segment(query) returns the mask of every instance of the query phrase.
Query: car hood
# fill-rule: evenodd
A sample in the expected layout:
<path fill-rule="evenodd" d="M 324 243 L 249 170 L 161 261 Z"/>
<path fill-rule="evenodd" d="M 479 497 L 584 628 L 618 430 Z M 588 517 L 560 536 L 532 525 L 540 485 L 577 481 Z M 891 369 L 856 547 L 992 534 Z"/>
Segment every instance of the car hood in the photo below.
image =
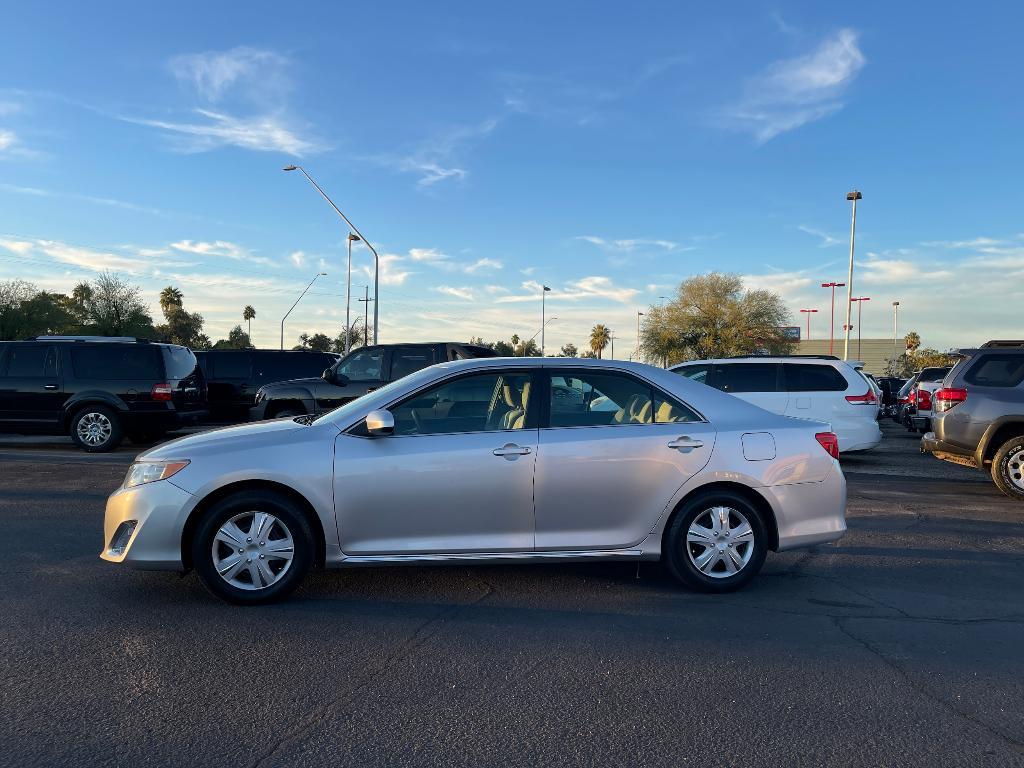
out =
<path fill-rule="evenodd" d="M 241 447 L 261 442 L 278 440 L 284 436 L 280 433 L 309 429 L 309 425 L 289 417 L 215 429 L 179 438 L 159 445 L 137 457 L 140 460 L 162 460 L 176 458 L 187 458 L 193 454 L 215 446 L 223 450 L 223 443 L 235 442 Z"/>
<path fill-rule="evenodd" d="M 260 387 L 264 392 L 271 393 L 277 389 L 292 388 L 297 387 L 314 388 L 327 382 L 320 377 L 311 378 L 302 378 L 271 382 Z"/>

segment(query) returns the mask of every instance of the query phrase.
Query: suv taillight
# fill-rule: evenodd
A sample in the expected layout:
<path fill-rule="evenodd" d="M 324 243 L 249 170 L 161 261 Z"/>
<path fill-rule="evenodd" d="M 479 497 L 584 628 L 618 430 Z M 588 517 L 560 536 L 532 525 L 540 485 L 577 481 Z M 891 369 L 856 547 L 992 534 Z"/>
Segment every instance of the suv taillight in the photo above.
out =
<path fill-rule="evenodd" d="M 877 405 L 877 399 L 872 389 L 869 387 L 865 394 L 857 396 L 849 395 L 845 397 L 847 401 L 853 404 L 860 404 Z"/>
<path fill-rule="evenodd" d="M 822 432 L 815 435 L 816 439 L 825 451 L 833 458 L 839 459 L 839 450 L 838 439 L 835 433 L 829 432 Z"/>
<path fill-rule="evenodd" d="M 932 406 L 932 400 L 931 393 L 927 390 L 922 389 L 918 391 L 918 400 L 917 405 L 919 410 L 931 410 Z"/>
<path fill-rule="evenodd" d="M 911 405 L 915 405 L 917 401 L 917 390 L 915 389 L 908 394 L 907 403 Z"/>
<path fill-rule="evenodd" d="M 945 412 L 967 399 L 967 390 L 963 388 L 942 388 L 935 392 L 935 410 L 938 412 Z"/>
<path fill-rule="evenodd" d="M 151 398 L 155 401 L 171 401 L 172 399 L 173 391 L 171 385 L 165 382 L 154 384 L 151 390 Z"/>

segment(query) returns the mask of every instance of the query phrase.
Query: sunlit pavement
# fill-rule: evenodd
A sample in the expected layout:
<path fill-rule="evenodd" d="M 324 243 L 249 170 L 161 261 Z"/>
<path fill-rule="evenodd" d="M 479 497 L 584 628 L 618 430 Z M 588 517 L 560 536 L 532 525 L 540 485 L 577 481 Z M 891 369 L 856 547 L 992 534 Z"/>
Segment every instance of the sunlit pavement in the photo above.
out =
<path fill-rule="evenodd" d="M 0 765 L 576 765 L 746 765 L 1024 766 L 1024 507 L 1001 496 L 984 475 L 918 454 L 916 437 L 888 424 L 881 450 L 843 459 L 850 490 L 849 533 L 837 544 L 769 557 L 761 577 L 744 592 L 715 598 L 681 591 L 654 566 L 605 565 L 375 569 L 317 574 L 289 603 L 247 610 L 218 603 L 191 576 L 127 571 L 99 561 L 103 502 L 139 448 L 128 443 L 109 457 L 84 455 L 61 444 L 18 446 L 0 439 L 0 511 L 8 554 L 0 600 Z"/>

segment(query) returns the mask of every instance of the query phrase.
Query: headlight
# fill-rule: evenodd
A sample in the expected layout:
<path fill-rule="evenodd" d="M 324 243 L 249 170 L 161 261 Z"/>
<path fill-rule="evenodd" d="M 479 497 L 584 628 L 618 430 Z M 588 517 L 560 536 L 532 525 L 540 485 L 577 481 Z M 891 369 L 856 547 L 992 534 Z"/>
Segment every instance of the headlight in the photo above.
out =
<path fill-rule="evenodd" d="M 189 464 L 189 460 L 176 460 L 172 461 L 142 461 L 131 464 L 123 484 L 123 488 L 129 488 L 152 482 L 168 479 L 183 469 Z"/>

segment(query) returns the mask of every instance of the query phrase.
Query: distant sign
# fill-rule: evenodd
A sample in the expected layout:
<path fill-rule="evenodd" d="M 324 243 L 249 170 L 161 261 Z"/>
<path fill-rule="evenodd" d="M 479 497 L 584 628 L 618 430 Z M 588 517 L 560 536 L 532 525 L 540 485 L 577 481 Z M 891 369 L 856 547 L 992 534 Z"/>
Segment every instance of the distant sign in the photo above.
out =
<path fill-rule="evenodd" d="M 801 339 L 801 328 L 797 326 L 780 327 L 780 329 L 786 338 L 790 340 L 799 342 Z"/>

